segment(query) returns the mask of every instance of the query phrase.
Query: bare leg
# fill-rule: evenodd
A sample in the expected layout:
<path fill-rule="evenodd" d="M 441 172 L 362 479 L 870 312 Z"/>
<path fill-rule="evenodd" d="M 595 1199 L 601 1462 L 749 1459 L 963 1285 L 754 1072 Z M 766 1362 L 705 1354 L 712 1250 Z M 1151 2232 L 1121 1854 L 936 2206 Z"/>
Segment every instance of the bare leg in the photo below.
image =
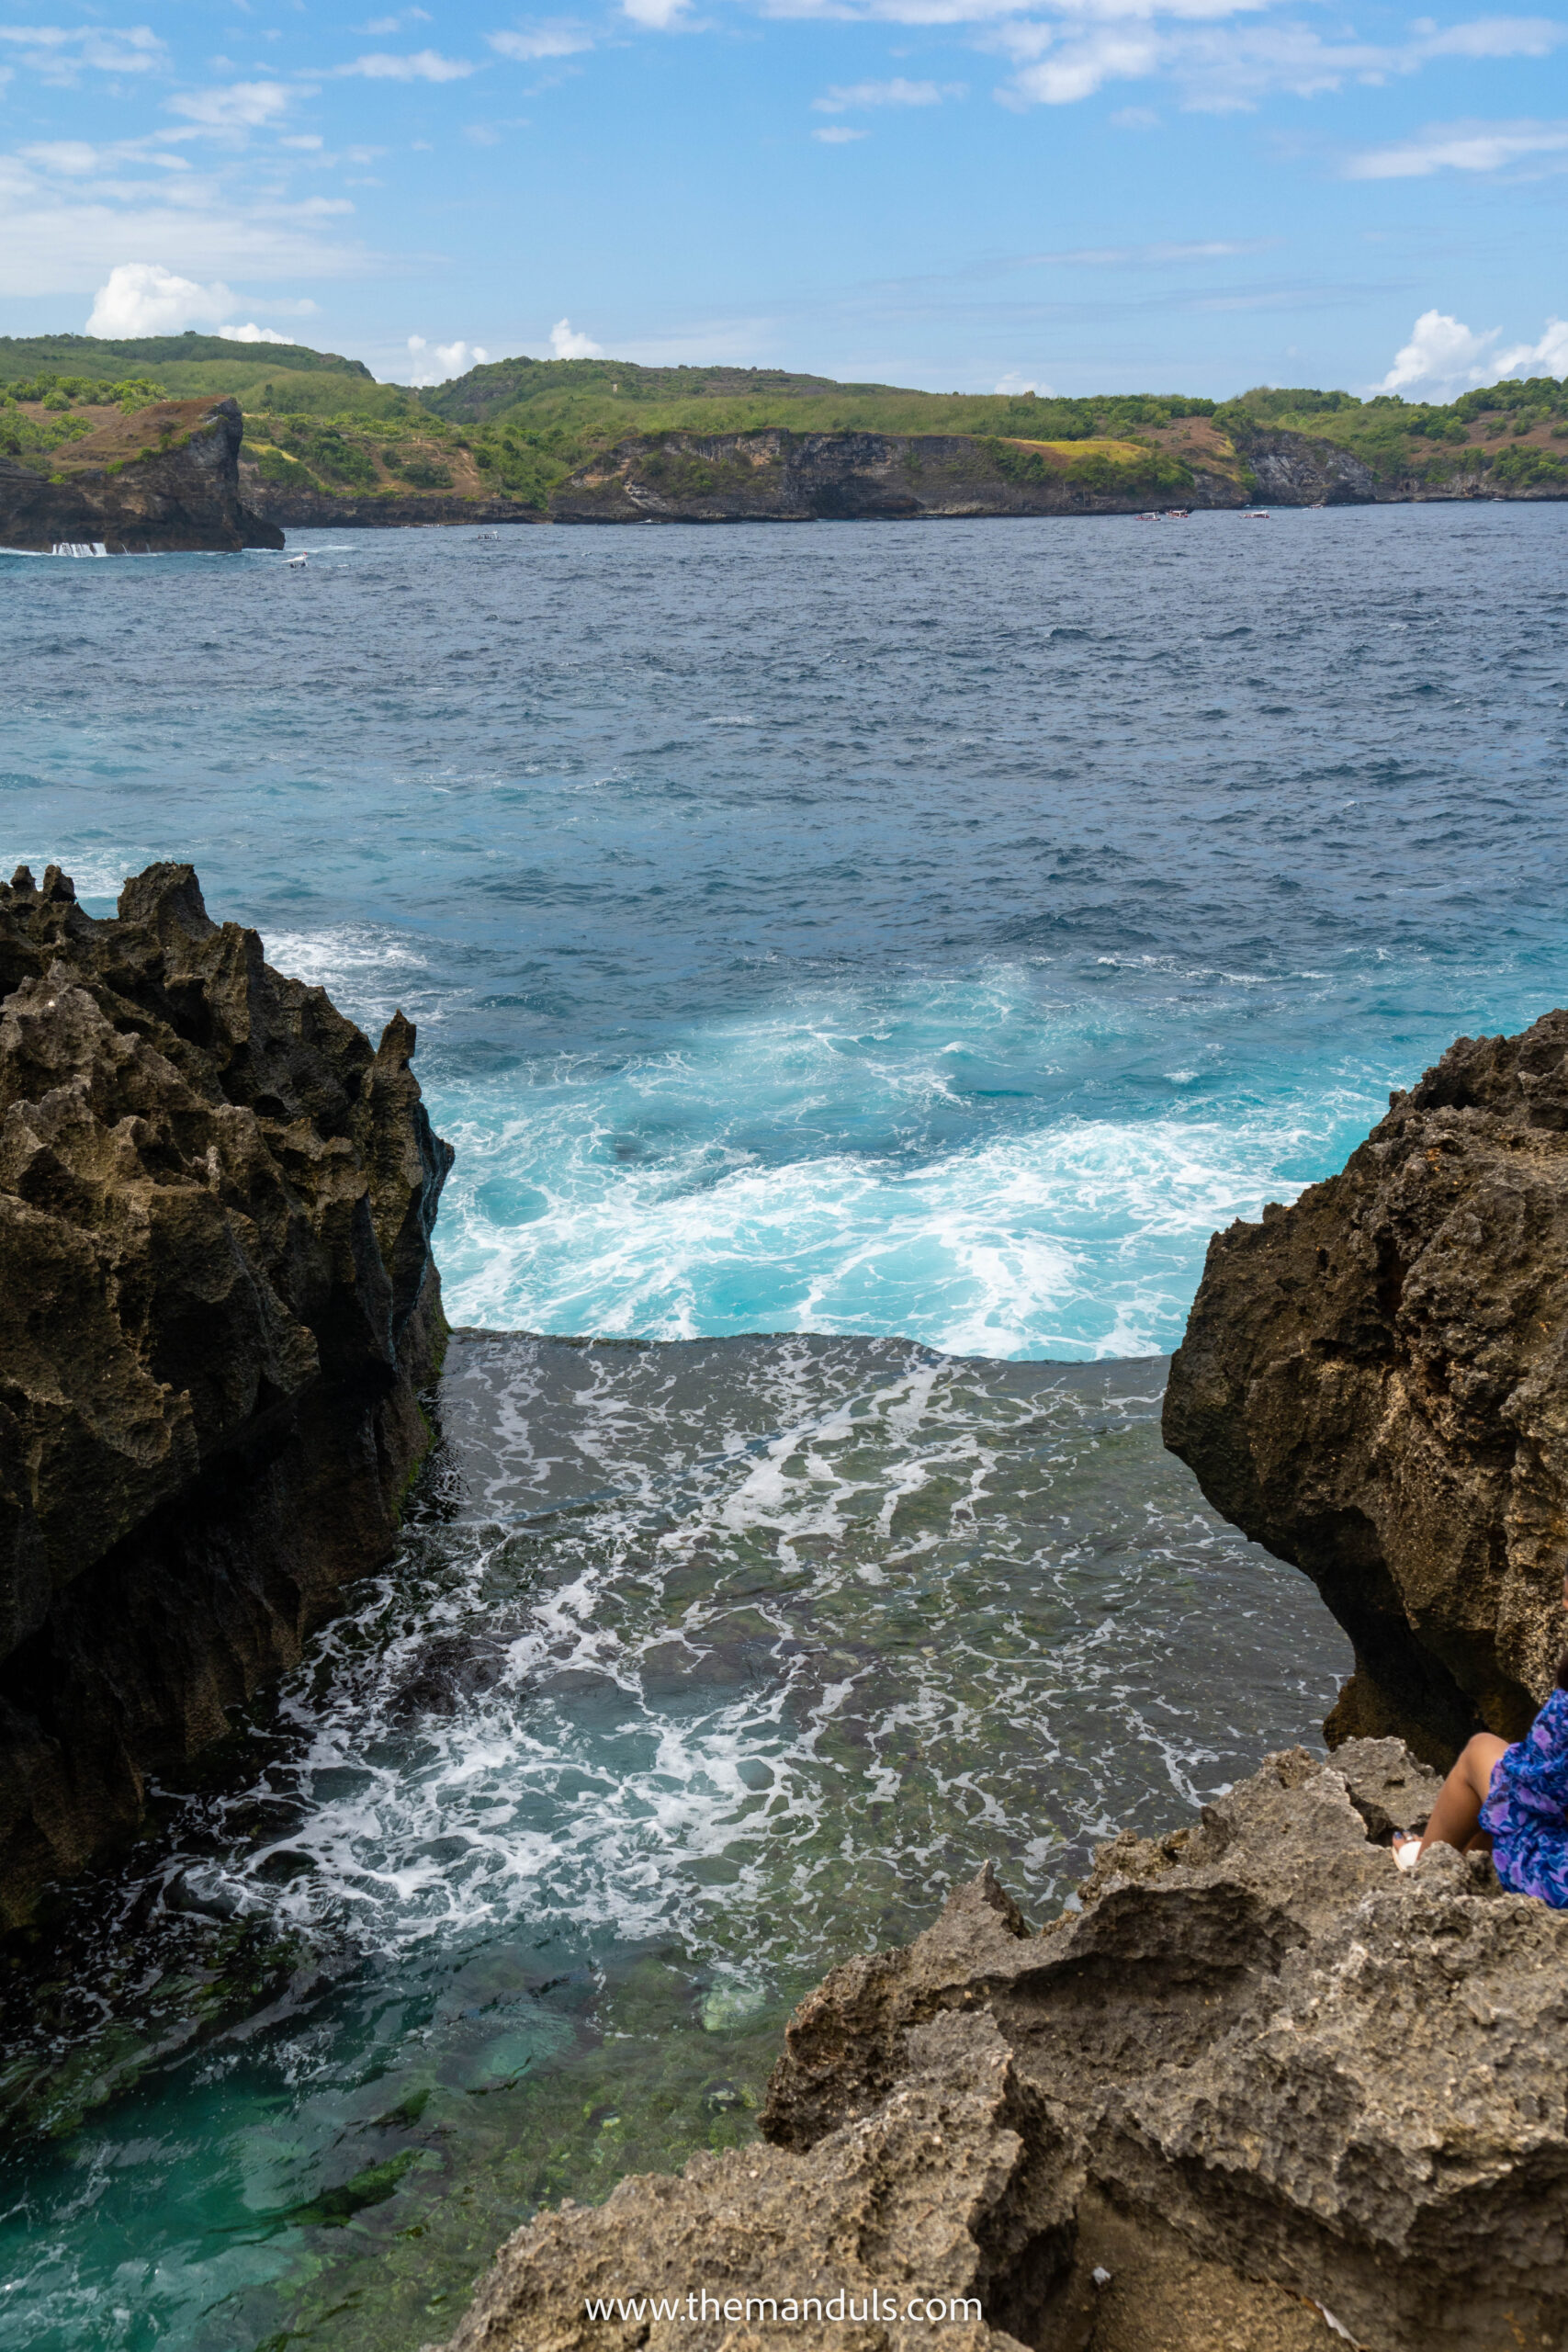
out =
<path fill-rule="evenodd" d="M 1508 1744 L 1494 1735 L 1477 1733 L 1467 1744 L 1447 1779 L 1418 1845 L 1421 1854 L 1436 1841 L 1449 1844 L 1462 1851 L 1476 1842 L 1490 1844 L 1478 1828 L 1480 1812 L 1488 1793 L 1492 1773 Z"/>

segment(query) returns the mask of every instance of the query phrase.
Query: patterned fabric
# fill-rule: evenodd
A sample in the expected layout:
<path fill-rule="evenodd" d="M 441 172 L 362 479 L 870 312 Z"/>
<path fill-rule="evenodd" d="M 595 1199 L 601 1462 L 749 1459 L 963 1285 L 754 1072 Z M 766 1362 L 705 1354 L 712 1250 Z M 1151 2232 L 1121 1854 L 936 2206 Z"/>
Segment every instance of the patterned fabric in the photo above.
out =
<path fill-rule="evenodd" d="M 1551 1694 L 1525 1739 L 1507 1747 L 1494 1770 L 1479 1824 L 1494 1837 L 1493 1860 L 1501 1882 L 1512 1890 L 1535 1896 L 1555 1908 L 1568 1908 L 1568 1692 L 1559 1688 Z"/>

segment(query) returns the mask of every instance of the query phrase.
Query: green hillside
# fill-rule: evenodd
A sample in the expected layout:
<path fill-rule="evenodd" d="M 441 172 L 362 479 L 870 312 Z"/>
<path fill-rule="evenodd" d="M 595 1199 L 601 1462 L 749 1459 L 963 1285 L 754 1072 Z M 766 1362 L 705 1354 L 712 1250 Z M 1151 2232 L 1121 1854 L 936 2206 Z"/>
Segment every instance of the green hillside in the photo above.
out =
<path fill-rule="evenodd" d="M 1550 378 L 1504 381 L 1442 405 L 1300 388 L 1257 387 L 1225 402 L 1176 394 L 1116 394 L 1077 399 L 930 392 L 875 383 L 840 383 L 818 375 L 729 367 L 652 368 L 624 361 L 506 358 L 423 391 L 376 381 L 363 363 L 302 345 L 249 345 L 195 334 L 110 341 L 74 334 L 0 340 L 0 450 L 51 448 L 93 428 L 94 413 L 160 397 L 236 396 L 246 413 L 246 442 L 266 478 L 365 494 L 403 486 L 502 492 L 538 509 L 566 475 L 630 435 L 792 430 L 962 435 L 998 443 L 1141 443 L 1178 459 L 1182 438 L 1207 435 L 1210 453 L 1275 429 L 1327 438 L 1356 454 L 1393 494 L 1458 487 L 1568 492 L 1568 385 Z"/>

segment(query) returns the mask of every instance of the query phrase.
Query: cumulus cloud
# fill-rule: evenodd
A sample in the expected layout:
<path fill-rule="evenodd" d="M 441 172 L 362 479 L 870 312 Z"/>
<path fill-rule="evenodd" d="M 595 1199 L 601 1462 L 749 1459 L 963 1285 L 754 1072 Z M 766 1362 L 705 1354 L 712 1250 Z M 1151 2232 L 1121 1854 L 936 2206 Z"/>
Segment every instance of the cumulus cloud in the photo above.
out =
<path fill-rule="evenodd" d="M 1484 371 L 1476 365 L 1501 334 L 1497 329 L 1476 333 L 1452 316 L 1432 309 L 1416 320 L 1410 340 L 1399 351 L 1391 368 L 1377 389 L 1385 392 L 1403 391 L 1418 383 L 1442 389 L 1465 381 L 1480 381 Z"/>
<path fill-rule="evenodd" d="M 442 84 L 470 76 L 476 69 L 471 62 L 460 59 L 449 59 L 429 49 L 418 52 L 402 54 L 380 52 L 368 53 L 353 62 L 333 69 L 336 76 L 406 82 L 423 81 L 434 84 Z"/>
<path fill-rule="evenodd" d="M 963 98 L 966 94 L 965 84 L 943 84 L 897 77 L 886 81 L 868 81 L 851 85 L 836 85 L 812 102 L 813 110 L 831 114 L 876 107 L 926 107 L 941 105 L 945 98 Z"/>
<path fill-rule="evenodd" d="M 1418 317 L 1410 338 L 1376 390 L 1385 392 L 1404 392 L 1419 386 L 1431 397 L 1448 397 L 1462 386 L 1494 382 L 1506 377 L 1538 375 L 1568 376 L 1568 322 L 1551 316 L 1539 339 L 1497 350 L 1502 330 L 1474 331 L 1455 317 L 1433 309 Z"/>
<path fill-rule="evenodd" d="M 488 353 L 483 347 L 459 340 L 446 345 L 431 344 L 422 336 L 415 334 L 408 337 L 408 349 L 416 366 L 409 382 L 415 387 L 435 385 L 465 373 L 473 366 L 487 364 Z"/>
<path fill-rule="evenodd" d="M 236 306 L 235 296 L 221 281 L 204 285 L 175 274 L 160 265 L 141 263 L 117 265 L 99 288 L 85 330 L 86 334 L 114 338 L 180 333 L 198 322 L 214 322 L 230 315 Z"/>
<path fill-rule="evenodd" d="M 216 331 L 220 338 L 244 344 L 262 344 L 283 345 L 291 344 L 295 339 L 288 334 L 261 326 L 253 322 L 243 324 L 220 324 Z"/>
<path fill-rule="evenodd" d="M 557 360 L 603 357 L 603 348 L 584 334 L 572 329 L 569 318 L 563 317 L 550 330 L 549 340 L 553 356 Z"/>
<path fill-rule="evenodd" d="M 490 47 L 501 55 L 512 61 L 527 62 L 578 54 L 592 48 L 594 37 L 590 28 L 570 21 L 556 21 L 520 30 L 502 30 L 485 36 Z"/>
<path fill-rule="evenodd" d="M 1559 378 L 1568 377 L 1568 322 L 1552 316 L 1548 321 L 1542 335 L 1536 343 L 1513 346 L 1502 353 L 1496 362 L 1497 371 L 1504 376 L 1549 375 Z"/>
<path fill-rule="evenodd" d="M 840 125 L 815 129 L 811 134 L 813 139 L 822 143 L 843 144 L 864 139 L 870 135 L 865 130 Z"/>
<path fill-rule="evenodd" d="M 1487 174 L 1551 157 L 1568 157 L 1568 121 L 1544 122 L 1526 120 L 1499 123 L 1468 122 L 1430 126 L 1409 139 L 1356 154 L 1346 164 L 1347 176 L 1359 179 L 1426 177 L 1440 171 Z"/>
<path fill-rule="evenodd" d="M 1043 398 L 1054 397 L 1053 388 L 1041 379 L 1025 377 L 1015 371 L 1010 371 L 997 382 L 994 389 L 997 395 L 1020 397 L 1032 393 Z"/>

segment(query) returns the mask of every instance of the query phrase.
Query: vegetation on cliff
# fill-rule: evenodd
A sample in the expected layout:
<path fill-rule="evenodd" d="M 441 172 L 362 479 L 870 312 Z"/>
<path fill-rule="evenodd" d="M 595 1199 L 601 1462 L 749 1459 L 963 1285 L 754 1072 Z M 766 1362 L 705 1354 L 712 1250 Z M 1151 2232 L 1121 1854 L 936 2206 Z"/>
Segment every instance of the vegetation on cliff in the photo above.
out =
<path fill-rule="evenodd" d="M 1568 385 L 1550 378 L 1503 380 L 1445 404 L 1305 388 L 1256 387 L 1227 401 L 1172 393 L 1085 396 L 939 393 L 775 369 L 646 367 L 612 359 L 492 361 L 430 390 L 378 383 L 362 363 L 300 345 L 255 345 L 190 334 L 111 341 L 74 335 L 0 340 L 0 455 L 49 451 L 99 427 L 115 410 L 162 397 L 235 396 L 245 413 L 245 457 L 262 484 L 336 497 L 407 499 L 410 492 L 514 502 L 521 512 L 542 515 L 558 484 L 633 435 L 851 433 L 971 437 L 987 446 L 996 469 L 1021 482 L 1056 467 L 1051 451 L 1076 452 L 1075 478 L 1104 495 L 1179 494 L 1194 463 L 1247 479 L 1249 447 L 1259 434 L 1291 434 L 1330 444 L 1367 469 L 1376 496 L 1568 495 Z"/>

